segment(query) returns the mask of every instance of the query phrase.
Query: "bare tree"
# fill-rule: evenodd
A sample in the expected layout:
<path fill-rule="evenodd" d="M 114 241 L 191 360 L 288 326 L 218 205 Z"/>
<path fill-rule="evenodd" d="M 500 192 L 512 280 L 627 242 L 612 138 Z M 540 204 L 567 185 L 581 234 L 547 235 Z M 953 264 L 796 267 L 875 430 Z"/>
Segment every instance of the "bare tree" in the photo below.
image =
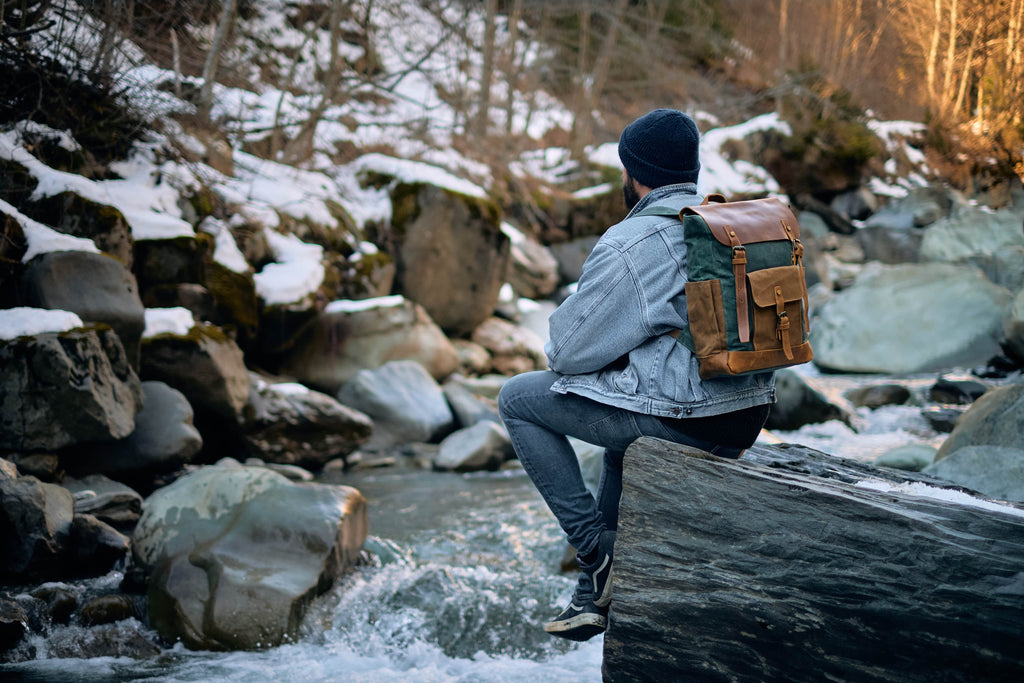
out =
<path fill-rule="evenodd" d="M 203 82 L 198 96 L 197 107 L 200 118 L 208 121 L 212 105 L 214 84 L 218 67 L 227 41 L 227 37 L 233 26 L 237 11 L 237 0 L 223 0 L 223 7 L 204 66 L 202 76 Z"/>

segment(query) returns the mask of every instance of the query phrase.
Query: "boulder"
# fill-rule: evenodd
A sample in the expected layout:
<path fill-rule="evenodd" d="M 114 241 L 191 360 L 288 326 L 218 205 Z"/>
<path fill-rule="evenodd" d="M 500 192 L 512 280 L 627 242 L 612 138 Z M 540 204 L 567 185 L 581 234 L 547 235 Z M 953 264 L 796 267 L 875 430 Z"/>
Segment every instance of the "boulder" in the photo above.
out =
<path fill-rule="evenodd" d="M 1003 210 L 994 212 L 983 207 L 962 207 L 959 211 L 928 228 L 921 246 L 921 256 L 923 260 L 958 263 L 969 263 L 980 267 L 992 281 L 1017 291 L 1024 286 L 1024 231 L 1021 227 L 1023 214 L 1019 211 Z"/>
<path fill-rule="evenodd" d="M 132 366 L 138 368 L 140 339 L 145 326 L 144 310 L 132 272 L 116 259 L 106 255 L 81 251 L 56 251 L 42 254 L 34 258 L 26 265 L 23 280 L 26 293 L 26 305 L 39 308 L 70 311 L 77 314 L 85 322 L 105 323 L 115 330 Z"/>
<path fill-rule="evenodd" d="M 940 377 L 929 390 L 929 399 L 935 403 L 946 404 L 971 404 L 983 395 L 990 388 L 983 383 L 975 380 L 946 377 Z"/>
<path fill-rule="evenodd" d="M 831 208 L 847 218 L 853 220 L 865 220 L 878 210 L 879 204 L 877 197 L 867 188 L 862 187 L 838 195 L 830 203 Z"/>
<path fill-rule="evenodd" d="M 71 537 L 74 512 L 74 501 L 71 493 L 59 485 L 42 483 L 33 477 L 21 477 L 14 479 L 0 480 L 0 567 L 0 581 L 6 580 L 20 582 L 45 580 L 62 577 L 69 568 L 64 566 L 67 547 Z"/>
<path fill-rule="evenodd" d="M 832 420 L 839 420 L 847 424 L 851 422 L 852 410 L 840 405 L 826 397 L 822 390 L 812 378 L 804 378 L 791 369 L 786 368 L 776 372 L 776 403 L 772 405 L 765 427 L 769 429 L 788 431 L 796 430 L 807 424 L 820 423 Z"/>
<path fill-rule="evenodd" d="M 94 626 L 113 623 L 127 619 L 140 617 L 131 598 L 127 595 L 109 594 L 94 598 L 84 605 L 81 611 L 81 618 L 83 625 Z"/>
<path fill-rule="evenodd" d="M 0 596 L 0 653 L 9 650 L 19 643 L 25 632 L 25 624 L 29 618 L 26 612 L 18 603 Z"/>
<path fill-rule="evenodd" d="M 562 281 L 569 283 L 577 282 L 581 276 L 583 264 L 598 241 L 599 236 L 586 236 L 554 244 L 548 248 L 558 264 L 558 271 Z"/>
<path fill-rule="evenodd" d="M 181 335 L 171 332 L 155 335 L 144 340 L 140 374 L 144 380 L 161 382 L 181 392 L 195 411 L 201 411 L 235 421 L 241 418 L 242 412 L 248 402 L 249 390 L 249 378 L 242 351 L 233 340 L 217 327 L 209 324 L 200 324 L 192 327 L 187 334 Z"/>
<path fill-rule="evenodd" d="M 490 317 L 474 330 L 471 340 L 487 349 L 491 356 L 491 371 L 506 375 L 513 375 L 528 371 L 544 369 L 547 365 L 547 360 L 542 339 L 537 334 L 526 328 L 496 317 Z"/>
<path fill-rule="evenodd" d="M 941 405 L 939 406 L 929 406 L 921 410 L 921 414 L 931 427 L 931 428 L 940 433 L 949 434 L 954 430 L 959 420 L 966 411 L 965 407 L 952 405 Z"/>
<path fill-rule="evenodd" d="M 978 399 L 960 418 L 951 434 L 941 446 L 935 460 L 940 461 L 961 448 L 972 446 L 991 446 L 1024 450 L 1024 384 L 1012 384 L 991 389 Z"/>
<path fill-rule="evenodd" d="M 74 495 L 74 508 L 76 516 L 87 514 L 121 531 L 131 530 L 135 525 L 141 514 L 143 498 L 138 492 L 124 484 L 113 480 L 101 474 L 91 474 L 78 479 L 71 477 L 65 478 L 61 484 Z"/>
<path fill-rule="evenodd" d="M 67 568 L 69 577 L 79 578 L 103 576 L 125 559 L 129 551 L 129 538 L 106 523 L 89 514 L 74 514 L 69 544 Z"/>
<path fill-rule="evenodd" d="M 335 579 L 356 562 L 368 532 L 365 499 L 351 487 L 293 483 L 266 468 L 246 468 L 231 460 L 218 465 L 202 468 L 153 493 L 145 502 L 144 512 L 132 540 L 133 559 L 148 575 L 149 620 L 164 638 L 198 649 L 256 649 L 276 646 L 296 637 L 309 603 L 330 587 Z"/>
<path fill-rule="evenodd" d="M 900 266 L 880 266 L 873 264 L 866 268 L 851 288 L 838 293 L 821 307 L 810 334 L 817 366 L 833 371 L 896 374 L 927 372 L 983 363 L 998 352 L 1004 315 L 1011 298 L 1007 290 L 989 282 L 978 269 L 944 264 L 912 264 Z"/>
<path fill-rule="evenodd" d="M 88 441 L 108 441 L 128 436 L 134 429 L 135 417 L 143 402 L 139 380 L 129 363 L 117 334 L 105 326 L 74 329 L 63 333 L 47 333 L 0 342 L 0 398 L 0 449 L 23 450 L 53 450 Z"/>
<path fill-rule="evenodd" d="M 614 563 L 614 595 L 604 642 L 603 675 L 606 682 L 663 680 L 784 681 L 858 680 L 903 682 L 1017 680 L 1024 675 L 1024 638 L 1020 626 L 1024 548 L 1024 509 L 982 502 L 960 491 L 936 488 L 938 481 L 916 474 L 881 469 L 799 448 L 754 447 L 740 461 L 716 458 L 692 448 L 641 438 L 627 450 Z"/>
<path fill-rule="evenodd" d="M 391 296 L 357 301 L 334 301 L 318 315 L 315 323 L 282 364 L 281 371 L 304 384 L 333 395 L 360 370 L 377 368 L 390 361 L 409 360 L 420 362 L 436 380 L 441 380 L 459 367 L 458 353 L 439 327 L 433 322 L 423 307 L 400 296 Z"/>
<path fill-rule="evenodd" d="M 509 224 L 504 222 L 501 229 L 509 238 L 511 243 L 508 281 L 519 296 L 534 299 L 547 297 L 553 292 L 559 283 L 559 264 L 548 248 L 533 238 L 526 235 Z"/>
<path fill-rule="evenodd" d="M 934 462 L 937 448 L 923 444 L 913 444 L 895 448 L 886 452 L 873 461 L 876 466 L 885 467 L 914 472 L 921 471 Z"/>
<path fill-rule="evenodd" d="M 438 454 L 434 460 L 435 469 L 463 472 L 486 470 L 497 470 L 504 461 L 515 458 L 510 438 L 503 427 L 493 422 L 484 421 L 454 432 L 441 441 Z"/>
<path fill-rule="evenodd" d="M 1008 312 L 1003 324 L 1004 340 L 1004 345 L 1008 354 L 1012 355 L 1018 363 L 1024 366 L 1024 288 L 1016 296 Z"/>
<path fill-rule="evenodd" d="M 865 220 L 864 227 L 881 227 L 897 231 L 906 231 L 912 228 L 921 228 L 931 225 L 948 214 L 955 204 L 949 193 L 937 187 L 914 188 L 904 197 L 891 201 Z"/>
<path fill-rule="evenodd" d="M 150 239 L 137 241 L 135 245 L 135 272 L 138 279 L 139 290 L 144 296 L 153 287 L 161 285 L 187 283 L 203 284 L 205 277 L 204 266 L 210 259 L 215 247 L 215 240 L 213 236 L 203 233 L 198 233 L 194 236 L 182 236 L 169 239 Z"/>
<path fill-rule="evenodd" d="M 135 430 L 127 438 L 108 444 L 93 444 L 77 449 L 74 456 L 65 460 L 69 467 L 78 472 L 95 472 L 135 481 L 151 481 L 156 476 L 178 469 L 190 461 L 203 447 L 202 437 L 193 424 L 193 411 L 188 401 L 181 392 L 160 381 L 146 381 L 141 383 L 145 399 L 143 409 L 137 414 Z"/>
<path fill-rule="evenodd" d="M 424 307 L 432 319 L 445 331 L 454 335 L 466 335 L 493 312 L 509 261 L 509 239 L 500 228 L 500 208 L 488 200 L 461 194 L 434 185 L 399 183 L 391 193 L 393 212 L 391 229 L 384 241 L 396 265 L 395 290 Z"/>
<path fill-rule="evenodd" d="M 468 427 L 486 420 L 500 425 L 501 421 L 495 401 L 488 399 L 472 391 L 461 376 L 453 376 L 441 387 L 459 426 Z"/>
<path fill-rule="evenodd" d="M 256 376 L 252 376 L 252 387 L 242 429 L 250 455 L 269 463 L 319 468 L 332 459 L 344 457 L 369 440 L 374 427 L 371 419 L 359 411 L 340 403 L 332 397 L 295 383 L 269 384 Z"/>
<path fill-rule="evenodd" d="M 923 472 L 978 492 L 982 495 L 993 499 L 1024 503 L 1024 448 L 1018 448 L 984 445 L 960 447 L 924 468 Z"/>
<path fill-rule="evenodd" d="M 896 228 L 879 225 L 871 225 L 860 228 L 855 234 L 855 238 L 863 251 L 865 259 L 890 264 L 912 263 L 920 260 L 921 244 L 924 238 L 925 230 L 918 228 Z"/>
<path fill-rule="evenodd" d="M 873 410 L 888 405 L 903 405 L 911 398 L 911 392 L 906 386 L 890 383 L 888 384 L 880 384 L 856 388 L 846 393 L 846 397 L 857 407 L 866 407 Z"/>
<path fill-rule="evenodd" d="M 369 450 L 379 450 L 406 443 L 437 441 L 455 428 L 454 417 L 441 388 L 420 364 L 412 361 L 392 361 L 376 369 L 360 371 L 339 390 L 337 397 L 340 402 L 369 416 L 374 422 L 373 435 L 365 447 Z"/>

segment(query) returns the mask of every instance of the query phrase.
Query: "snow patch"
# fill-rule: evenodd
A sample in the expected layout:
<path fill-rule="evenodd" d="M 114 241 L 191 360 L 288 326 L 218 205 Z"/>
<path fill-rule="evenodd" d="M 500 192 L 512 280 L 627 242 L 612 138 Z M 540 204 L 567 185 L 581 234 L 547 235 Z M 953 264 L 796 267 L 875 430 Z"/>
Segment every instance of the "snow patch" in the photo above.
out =
<path fill-rule="evenodd" d="M 60 333 L 83 327 L 83 322 L 77 314 L 61 310 L 54 310 L 26 307 L 18 307 L 0 310 L 0 340 L 10 340 L 23 336 L 32 336 L 47 333 Z"/>

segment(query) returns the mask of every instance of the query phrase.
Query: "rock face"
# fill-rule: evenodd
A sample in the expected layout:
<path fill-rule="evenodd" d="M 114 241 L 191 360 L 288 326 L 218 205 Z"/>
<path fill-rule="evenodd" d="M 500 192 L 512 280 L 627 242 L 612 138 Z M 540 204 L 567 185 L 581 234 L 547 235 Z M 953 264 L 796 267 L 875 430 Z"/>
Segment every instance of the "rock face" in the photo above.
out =
<path fill-rule="evenodd" d="M 961 417 L 950 437 L 942 444 L 936 457 L 937 462 L 961 448 L 969 446 L 987 445 L 1000 447 L 1024 449 L 1024 384 L 1014 384 L 991 389 L 978 399 Z"/>
<path fill-rule="evenodd" d="M 74 509 L 73 495 L 61 486 L 43 483 L 31 476 L 0 480 L 0 546 L 3 560 L 0 564 L 0 577 L 17 581 L 59 577 L 66 546 L 71 538 Z"/>
<path fill-rule="evenodd" d="M 725 460 L 666 442 L 642 438 L 627 453 L 614 567 L 615 585 L 604 649 L 604 681 L 936 681 L 1020 680 L 1024 674 L 1024 635 L 1020 622 L 1024 588 L 1024 512 L 1018 508 L 991 509 L 915 495 L 907 496 L 892 487 L 921 475 L 891 473 L 798 448 L 754 448 L 740 461 Z M 856 481 L 873 477 L 874 486 L 856 485 Z"/>
<path fill-rule="evenodd" d="M 63 333 L 47 333 L 0 343 L 0 366 L 6 370 L 0 376 L 0 449 L 23 450 L 53 450 L 81 442 L 114 440 L 128 436 L 134 429 L 135 417 L 143 402 L 139 379 L 129 364 L 123 348 L 115 332 L 105 327 L 78 329 Z"/>
<path fill-rule="evenodd" d="M 915 373 L 982 364 L 999 352 L 1004 316 L 1011 299 L 1008 290 L 990 283 L 978 269 L 937 264 L 866 268 L 852 288 L 841 292 L 823 306 L 811 332 L 815 364 L 823 368 L 844 372 Z"/>
<path fill-rule="evenodd" d="M 359 492 L 349 487 L 291 483 L 284 477 L 266 469 L 244 467 L 230 460 L 221 465 L 204 468 L 161 489 L 146 500 L 143 515 L 134 533 L 132 549 L 135 561 L 149 573 L 149 607 L 152 624 L 163 637 L 199 649 L 253 649 L 278 645 L 295 636 L 310 601 L 329 588 L 334 578 L 354 564 L 368 532 L 365 501 Z"/>

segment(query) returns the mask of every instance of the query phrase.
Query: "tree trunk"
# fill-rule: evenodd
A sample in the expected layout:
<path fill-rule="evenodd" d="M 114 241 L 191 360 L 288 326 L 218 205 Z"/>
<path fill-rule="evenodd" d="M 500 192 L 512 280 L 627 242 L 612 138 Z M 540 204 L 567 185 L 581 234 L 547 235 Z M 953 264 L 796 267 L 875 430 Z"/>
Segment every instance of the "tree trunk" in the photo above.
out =
<path fill-rule="evenodd" d="M 203 81 L 198 98 L 197 106 L 199 117 L 204 120 L 208 120 L 212 105 L 213 89 L 216 73 L 222 54 L 228 34 L 233 24 L 236 12 L 237 0 L 224 0 L 222 12 L 204 66 L 202 77 Z"/>
<path fill-rule="evenodd" d="M 488 125 L 494 68 L 497 0 L 485 0 L 485 29 L 483 51 L 483 63 L 481 73 L 479 102 L 473 128 L 475 137 L 481 138 L 486 135 Z"/>

